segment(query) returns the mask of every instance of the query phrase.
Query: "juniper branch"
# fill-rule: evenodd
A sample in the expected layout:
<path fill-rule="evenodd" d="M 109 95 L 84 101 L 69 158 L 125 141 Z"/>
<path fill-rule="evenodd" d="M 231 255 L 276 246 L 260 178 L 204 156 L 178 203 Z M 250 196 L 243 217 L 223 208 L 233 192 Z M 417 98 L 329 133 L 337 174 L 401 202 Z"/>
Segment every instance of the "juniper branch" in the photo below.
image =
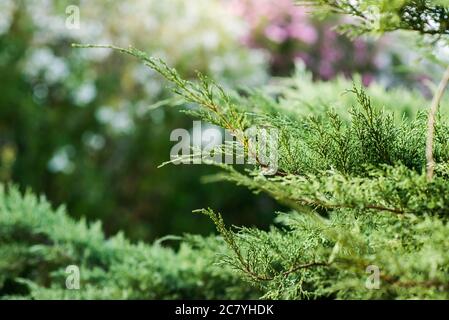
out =
<path fill-rule="evenodd" d="M 217 124 L 228 130 L 243 146 L 244 150 L 248 152 L 250 157 L 252 157 L 261 168 L 267 168 L 250 146 L 250 139 L 244 134 L 245 126 L 245 119 L 242 113 L 237 111 L 230 98 L 225 92 L 223 88 L 212 80 L 198 72 L 197 74 L 200 84 L 198 85 L 181 77 L 175 69 L 169 67 L 163 60 L 148 56 L 146 53 L 131 46 L 128 49 L 112 45 L 74 44 L 71 45 L 75 48 L 94 48 L 111 49 L 134 57 L 144 62 L 146 66 L 154 70 L 175 85 L 174 92 L 190 102 L 195 103 L 217 116 L 219 120 Z M 281 177 L 286 175 L 285 171 L 279 170 L 274 174 Z M 220 96 L 221 100 L 216 100 L 215 93 Z M 224 106 L 219 103 L 221 101 Z"/>

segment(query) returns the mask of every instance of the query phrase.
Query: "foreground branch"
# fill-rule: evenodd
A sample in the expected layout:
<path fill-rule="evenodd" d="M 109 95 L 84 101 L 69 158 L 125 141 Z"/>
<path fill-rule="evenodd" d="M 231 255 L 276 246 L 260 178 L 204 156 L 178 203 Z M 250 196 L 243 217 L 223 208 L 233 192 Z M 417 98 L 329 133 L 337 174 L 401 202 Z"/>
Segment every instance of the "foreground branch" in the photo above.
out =
<path fill-rule="evenodd" d="M 435 162 L 433 154 L 434 145 L 435 125 L 436 117 L 440 103 L 443 97 L 446 88 L 449 82 L 449 67 L 448 67 L 440 83 L 432 101 L 428 117 L 427 141 L 426 142 L 426 155 L 427 171 L 426 173 L 428 181 L 432 180 L 434 173 L 435 166 Z"/>

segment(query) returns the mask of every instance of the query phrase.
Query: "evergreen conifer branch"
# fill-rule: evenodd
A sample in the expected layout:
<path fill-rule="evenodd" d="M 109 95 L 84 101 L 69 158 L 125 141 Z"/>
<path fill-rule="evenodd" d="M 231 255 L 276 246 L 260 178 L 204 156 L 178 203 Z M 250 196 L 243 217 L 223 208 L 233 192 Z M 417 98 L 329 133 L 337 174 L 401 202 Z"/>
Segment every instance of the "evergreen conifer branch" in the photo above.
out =
<path fill-rule="evenodd" d="M 318 83 L 303 77 L 291 80 L 298 87 L 282 84 L 274 97 L 262 90 L 248 90 L 242 95 L 228 93 L 210 79 L 198 74 L 198 82 L 185 81 L 162 61 L 149 57 L 141 51 L 107 46 L 76 45 L 80 47 L 108 47 L 136 57 L 174 84 L 176 92 L 187 101 L 198 104 L 201 108 L 188 113 L 231 131 L 247 150 L 251 149 L 241 132 L 254 124 L 279 130 L 279 174 L 273 177 L 265 177 L 256 169 L 243 171 L 229 165 L 207 162 L 224 170 L 219 174 L 208 178 L 209 181 L 228 180 L 257 192 L 264 192 L 293 210 L 288 213 L 280 213 L 277 225 L 266 231 L 250 228 L 227 228 L 221 214 L 208 209 L 199 210 L 214 222 L 228 250 L 218 257 L 221 264 L 232 268 L 248 281 L 264 291 L 263 298 L 389 298 L 446 297 L 449 280 L 448 230 L 449 200 L 446 196 L 449 192 L 449 126 L 437 109 L 443 99 L 445 77 L 440 85 L 428 116 L 423 112 L 414 113 L 426 104 L 409 93 L 379 91 L 375 100 L 370 98 L 372 91 L 354 85 L 344 105 L 347 111 L 323 107 L 321 87 L 332 86 L 331 98 L 340 95 L 342 82 Z M 399 2 L 377 1 L 349 1 L 318 0 L 310 1 L 327 11 L 351 14 L 363 22 L 358 32 L 382 32 L 403 29 L 446 37 L 448 5 L 444 1 L 408 0 Z M 379 268 L 381 285 L 378 291 L 365 289 L 366 268 L 373 265 Z M 369 5 L 376 5 L 380 10 L 379 26 L 372 25 Z M 409 117 L 396 118 L 390 110 L 399 106 L 409 111 Z M 432 180 L 428 177 L 429 143 L 432 151 Z M 301 100 L 294 93 L 300 90 Z"/>
<path fill-rule="evenodd" d="M 429 0 L 409 0 L 399 1 L 377 0 L 373 1 L 369 0 L 357 0 L 353 1 L 341 0 L 299 0 L 298 3 L 312 6 L 319 10 L 329 13 L 333 13 L 350 15 L 357 18 L 362 23 L 355 25 L 347 24 L 341 30 L 347 31 L 355 35 L 372 32 L 389 32 L 397 30 L 402 30 L 415 31 L 421 34 L 440 37 L 449 35 L 449 4 L 446 0 L 441 1 Z"/>
<path fill-rule="evenodd" d="M 200 112 L 190 111 L 191 114 L 198 116 L 211 123 L 222 127 L 227 130 L 240 142 L 248 156 L 255 160 L 262 169 L 266 169 L 267 165 L 260 159 L 255 148 L 251 144 L 250 138 L 245 134 L 245 130 L 250 126 L 250 122 L 247 117 L 247 113 L 240 111 L 232 100 L 231 96 L 226 93 L 224 89 L 213 80 L 197 71 L 198 83 L 183 79 L 175 69 L 168 66 L 163 60 L 148 56 L 145 52 L 139 50 L 131 46 L 127 48 L 118 47 L 113 45 L 72 44 L 73 48 L 94 48 L 111 49 L 134 57 L 140 60 L 148 67 L 157 72 L 167 80 L 175 85 L 174 92 L 183 98 L 188 102 L 194 103 L 201 107 L 205 112 Z M 287 174 L 282 170 L 278 170 L 274 175 L 283 176 Z"/>

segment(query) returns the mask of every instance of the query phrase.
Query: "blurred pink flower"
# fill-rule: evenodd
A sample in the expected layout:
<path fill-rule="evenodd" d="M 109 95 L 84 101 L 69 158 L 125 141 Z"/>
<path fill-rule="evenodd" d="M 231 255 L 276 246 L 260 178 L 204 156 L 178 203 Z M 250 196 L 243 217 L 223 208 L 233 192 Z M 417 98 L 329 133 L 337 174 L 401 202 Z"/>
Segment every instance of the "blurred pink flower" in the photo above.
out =
<path fill-rule="evenodd" d="M 355 39 L 354 42 L 354 59 L 356 63 L 361 64 L 365 62 L 369 59 L 368 54 L 368 50 L 366 42 L 363 42 L 365 41 L 359 39 Z"/>
<path fill-rule="evenodd" d="M 306 24 L 298 24 L 294 25 L 291 25 L 287 27 L 287 31 L 288 31 L 290 37 L 301 41 L 309 45 L 313 44 L 317 41 L 318 37 L 318 33 L 314 27 Z"/>
<path fill-rule="evenodd" d="M 375 80 L 375 76 L 371 73 L 366 73 L 362 75 L 362 82 L 364 86 L 368 86 Z"/>
<path fill-rule="evenodd" d="M 335 74 L 335 72 L 330 62 L 328 61 L 323 60 L 320 65 L 319 70 L 319 74 L 323 79 L 328 80 L 334 76 Z"/>
<path fill-rule="evenodd" d="M 289 34 L 287 30 L 277 25 L 268 25 L 265 29 L 265 34 L 267 38 L 275 42 L 280 43 L 284 42 L 289 36 Z"/>
<path fill-rule="evenodd" d="M 288 74 L 294 67 L 295 60 L 301 59 L 309 69 L 313 72 L 314 76 L 324 79 L 329 79 L 342 72 L 347 76 L 354 72 L 367 73 L 367 81 L 371 81 L 368 75 L 376 71 L 376 66 L 373 61 L 374 55 L 370 50 L 366 42 L 360 40 L 352 41 L 339 35 L 332 28 L 331 23 L 314 20 L 309 13 L 310 9 L 296 5 L 290 0 L 223 0 L 235 14 L 242 17 L 247 24 L 248 28 L 247 34 L 241 39 L 246 46 L 264 49 L 271 55 L 271 66 L 273 74 Z"/>

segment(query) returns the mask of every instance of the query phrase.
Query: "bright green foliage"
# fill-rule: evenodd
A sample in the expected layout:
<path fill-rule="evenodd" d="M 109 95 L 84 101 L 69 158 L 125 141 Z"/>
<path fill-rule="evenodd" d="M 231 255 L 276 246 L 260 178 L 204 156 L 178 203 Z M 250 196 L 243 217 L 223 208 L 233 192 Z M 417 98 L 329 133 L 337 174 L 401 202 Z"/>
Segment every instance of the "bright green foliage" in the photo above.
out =
<path fill-rule="evenodd" d="M 4 262 L 13 260 L 19 273 L 1 272 L 9 276 L 3 281 L 5 294 L 21 295 L 8 289 L 18 276 L 31 280 L 31 297 L 101 297 L 134 298 L 213 297 L 242 298 L 255 296 L 272 299 L 363 298 L 405 299 L 412 298 L 449 299 L 449 162 L 449 129 L 446 117 L 440 116 L 436 124 L 434 155 L 437 164 L 434 177 L 430 182 L 425 175 L 425 149 L 427 114 L 424 109 L 429 102 L 417 97 L 415 93 L 389 92 L 374 88 L 367 92 L 356 84 L 344 88 L 344 93 L 338 85 L 297 86 L 307 94 L 295 93 L 294 84 L 306 80 L 294 79 L 264 90 L 247 90 L 240 94 L 223 89 L 211 80 L 200 75 L 198 83 L 184 80 L 176 70 L 136 49 L 111 48 L 138 58 L 173 84 L 175 92 L 186 101 L 200 106 L 188 112 L 194 116 L 229 130 L 248 153 L 252 148 L 251 141 L 244 131 L 253 126 L 276 128 L 279 133 L 278 150 L 278 169 L 275 175 L 267 176 L 264 165 L 257 161 L 252 168 L 244 170 L 229 165 L 217 164 L 224 171 L 208 180 L 228 180 L 257 192 L 264 192 L 292 209 L 287 213 L 279 213 L 278 224 L 267 231 L 251 228 L 227 228 L 222 216 L 209 209 L 200 211 L 213 220 L 222 238 L 187 238 L 177 253 L 159 246 L 131 245 L 120 236 L 106 241 L 98 230 L 69 220 L 61 214 L 44 214 L 50 209 L 29 195 L 23 200 L 16 191 L 2 195 L 1 219 Z M 419 24 L 411 24 L 405 14 L 411 10 L 420 10 L 431 15 L 442 11 L 436 33 L 444 35 L 445 3 L 426 1 L 325 1 L 314 1 L 323 7 L 356 15 L 368 4 L 380 6 L 388 19 L 381 24 L 384 31 L 403 29 L 432 33 Z M 63 288 L 63 266 L 77 263 L 81 265 L 85 289 L 76 296 Z M 13 252 L 21 252 L 20 259 L 12 260 Z M 252 283 L 252 287 L 244 286 L 243 279 Z M 218 257 L 219 269 L 214 263 Z M 12 262 L 2 266 L 8 269 Z"/>
<path fill-rule="evenodd" d="M 264 298 L 277 299 L 313 299 L 317 298 L 362 299 L 381 298 L 385 299 L 418 298 L 428 298 L 445 299 L 449 298 L 449 261 L 448 246 L 449 226 L 438 218 L 394 215 L 388 212 L 381 212 L 368 214 L 359 211 L 335 210 L 327 220 L 312 213 L 304 214 L 294 212 L 279 215 L 280 227 L 273 228 L 268 232 L 255 229 L 241 228 L 236 232 L 231 231 L 225 227 L 220 216 L 209 210 L 204 212 L 213 219 L 230 247 L 234 250 L 234 254 L 223 259 L 250 281 L 261 286 L 266 291 Z M 371 283 L 372 272 L 367 266 L 375 266 L 380 269 L 379 289 L 370 289 L 365 285 Z"/>
<path fill-rule="evenodd" d="M 229 267 L 216 265 L 216 255 L 220 253 L 224 254 L 228 251 L 219 238 L 213 237 L 204 238 L 192 236 L 187 237 L 177 251 L 163 247 L 160 241 L 152 245 L 141 244 L 131 244 L 121 234 L 106 240 L 99 223 L 88 226 L 85 221 L 75 222 L 66 215 L 64 208 L 53 210 L 48 202 L 29 193 L 23 195 L 15 188 L 0 188 L 0 298 L 71 299 L 187 299 L 256 298 L 261 295 L 259 291 L 244 284 Z M 66 290 L 66 267 L 70 265 L 77 265 L 80 269 L 80 290 Z"/>
<path fill-rule="evenodd" d="M 178 94 L 188 101 L 198 104 L 201 108 L 191 113 L 202 119 L 230 130 L 248 151 L 250 141 L 242 132 L 253 125 L 275 128 L 279 131 L 279 168 L 275 176 L 265 176 L 260 162 L 251 170 L 242 171 L 228 165 L 216 164 L 225 171 L 209 180 L 229 180 L 257 192 L 264 192 L 293 209 L 291 213 L 280 215 L 280 227 L 274 227 L 268 232 L 250 228 L 228 229 L 221 216 L 209 209 L 201 211 L 213 220 L 232 252 L 221 259 L 254 285 L 263 288 L 265 298 L 448 298 L 449 278 L 449 226 L 447 222 L 449 207 L 447 196 L 449 189 L 449 130 L 446 118 L 440 117 L 436 127 L 435 145 L 436 175 L 432 181 L 427 181 L 425 174 L 425 144 L 427 115 L 423 110 L 426 100 L 412 98 L 415 94 L 396 91 L 385 97 L 378 95 L 378 102 L 391 104 L 387 107 L 375 105 L 364 90 L 355 85 L 345 94 L 352 96 L 351 105 L 346 105 L 348 112 L 332 110 L 334 94 L 327 98 L 330 105 L 323 105 L 313 99 L 296 100 L 290 86 L 276 88 L 276 98 L 261 91 L 249 91 L 241 95 L 226 92 L 213 82 L 200 76 L 199 84 L 186 81 L 161 61 L 149 58 L 139 50 L 114 48 L 126 53 L 138 57 L 173 83 Z M 394 102 L 402 93 L 406 99 L 399 105 L 408 111 L 408 117 L 398 117 L 392 112 L 395 108 Z M 373 268 L 380 271 L 378 289 L 369 288 Z M 318 86 L 315 96 L 321 93 Z"/>
<path fill-rule="evenodd" d="M 360 34 L 368 32 L 385 32 L 397 30 L 407 30 L 416 31 L 422 34 L 435 35 L 449 35 L 449 2 L 446 0 L 359 0 L 352 1 L 346 0 L 306 0 L 298 2 L 312 4 L 317 6 L 321 10 L 326 13 L 339 13 L 348 14 L 357 18 L 359 23 L 343 26 L 343 30 L 351 31 L 354 34 Z"/>
<path fill-rule="evenodd" d="M 293 77 L 280 79 L 276 82 L 272 84 L 265 90 L 259 90 L 258 94 L 266 99 L 271 100 L 270 95 L 274 95 L 278 97 L 277 101 L 272 103 L 274 112 L 280 112 L 290 118 L 296 118 L 300 119 L 311 114 L 321 114 L 331 109 L 347 120 L 349 119 L 349 115 L 350 107 L 356 104 L 357 96 L 353 94 L 348 94 L 347 90 L 352 88 L 354 83 L 361 83 L 362 81 L 358 75 L 353 75 L 353 80 L 349 80 L 343 77 L 336 78 L 331 81 L 312 81 L 312 75 L 299 66 L 298 66 Z M 365 90 L 373 105 L 380 109 L 384 109 L 395 113 L 395 121 L 401 121 L 403 116 L 412 120 L 418 111 L 423 111 L 428 109 L 429 101 L 423 97 L 422 93 L 415 90 L 405 90 L 402 88 L 390 88 L 386 90 L 384 85 L 374 82 Z M 445 99 L 440 106 L 441 114 L 449 112 L 449 100 Z M 250 100 L 244 104 L 250 103 L 254 100 L 251 107 L 255 108 L 259 105 L 258 98 L 256 100 L 253 93 Z"/>

